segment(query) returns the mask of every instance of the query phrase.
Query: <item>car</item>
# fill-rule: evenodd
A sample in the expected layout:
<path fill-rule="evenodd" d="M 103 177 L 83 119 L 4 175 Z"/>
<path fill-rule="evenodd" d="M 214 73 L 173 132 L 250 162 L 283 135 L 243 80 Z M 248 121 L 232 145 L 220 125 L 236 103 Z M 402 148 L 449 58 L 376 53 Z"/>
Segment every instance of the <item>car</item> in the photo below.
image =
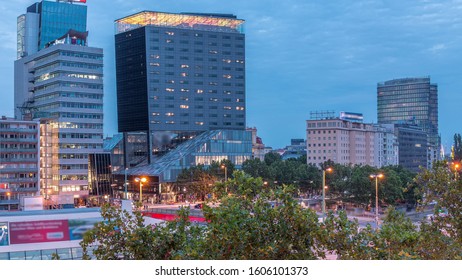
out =
<path fill-rule="evenodd" d="M 193 207 L 196 209 L 202 209 L 203 208 L 203 204 L 201 203 L 197 204 Z"/>

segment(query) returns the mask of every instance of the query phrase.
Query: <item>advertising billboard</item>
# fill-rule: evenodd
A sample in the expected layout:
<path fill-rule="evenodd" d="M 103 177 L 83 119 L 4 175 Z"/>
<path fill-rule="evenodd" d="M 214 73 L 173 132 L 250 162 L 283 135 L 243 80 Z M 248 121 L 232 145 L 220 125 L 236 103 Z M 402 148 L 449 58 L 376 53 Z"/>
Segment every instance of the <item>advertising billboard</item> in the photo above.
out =
<path fill-rule="evenodd" d="M 10 245 L 17 244 L 38 243 L 45 242 L 49 242 L 66 241 L 70 240 L 68 225 L 68 220 L 50 220 L 48 221 L 41 221 L 19 222 L 13 222 L 9 224 L 10 240 Z"/>
<path fill-rule="evenodd" d="M 9 244 L 8 224 L 9 223 L 4 222 L 0 222 L 0 246 L 8 246 Z"/>
<path fill-rule="evenodd" d="M 102 221 L 103 219 L 99 217 L 97 218 L 91 218 L 83 219 L 69 220 L 68 224 L 69 226 L 69 232 L 70 240 L 78 240 L 83 239 L 83 235 L 89 230 L 93 228 L 95 224 Z"/>

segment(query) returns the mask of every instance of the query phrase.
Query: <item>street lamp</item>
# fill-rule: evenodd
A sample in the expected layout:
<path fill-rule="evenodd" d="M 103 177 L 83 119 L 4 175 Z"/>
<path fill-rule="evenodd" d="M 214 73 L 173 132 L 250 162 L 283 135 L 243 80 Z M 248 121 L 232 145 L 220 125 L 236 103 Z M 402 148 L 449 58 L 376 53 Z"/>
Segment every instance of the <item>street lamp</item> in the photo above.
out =
<path fill-rule="evenodd" d="M 376 194 L 376 213 L 375 217 L 377 228 L 378 229 L 379 224 L 378 207 L 378 180 L 379 178 L 383 178 L 385 176 L 382 174 L 372 174 L 371 173 L 370 178 L 374 179 L 375 177 Z"/>
<path fill-rule="evenodd" d="M 225 181 L 227 181 L 227 167 L 224 163 L 223 165 L 222 163 L 221 168 L 224 169 L 225 173 Z"/>
<path fill-rule="evenodd" d="M 128 194 L 127 190 L 128 186 L 127 175 L 128 168 L 125 168 L 124 188 L 124 196 L 126 197 L 124 197 L 127 201 L 128 199 Z"/>
<path fill-rule="evenodd" d="M 139 184 L 139 193 L 141 205 L 143 203 L 142 200 L 142 189 L 143 183 L 144 183 L 148 180 L 144 177 L 140 178 L 135 178 L 136 183 L 137 182 L 139 182 L 140 186 Z"/>
<path fill-rule="evenodd" d="M 323 221 L 324 221 L 326 213 L 326 209 L 325 192 L 327 187 L 326 184 L 326 172 L 332 172 L 333 170 L 332 168 L 322 169 L 322 207 Z"/>
<path fill-rule="evenodd" d="M 459 179 L 458 178 L 458 170 L 460 169 L 461 165 L 460 163 L 456 162 L 452 162 L 452 164 L 454 167 L 454 172 L 455 180 Z"/>

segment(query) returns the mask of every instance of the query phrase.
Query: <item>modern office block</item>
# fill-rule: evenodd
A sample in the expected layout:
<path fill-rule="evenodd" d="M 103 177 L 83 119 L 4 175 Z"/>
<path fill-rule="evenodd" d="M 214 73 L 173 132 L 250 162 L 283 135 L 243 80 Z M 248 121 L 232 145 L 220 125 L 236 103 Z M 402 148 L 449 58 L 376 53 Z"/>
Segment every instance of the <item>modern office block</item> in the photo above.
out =
<path fill-rule="evenodd" d="M 69 1 L 43 1 L 30 6 L 26 15 L 26 26 L 31 26 L 25 34 L 37 34 L 22 40 L 18 35 L 18 46 L 24 43 L 23 53 L 15 63 L 15 118 L 20 119 L 40 119 L 41 133 L 40 137 L 41 175 L 41 190 L 46 200 L 52 197 L 73 197 L 78 201 L 89 195 L 88 178 L 88 154 L 101 153 L 103 149 L 103 50 L 99 48 L 89 47 L 87 43 L 88 35 L 86 31 L 86 6 L 76 3 L 81 1 Z M 27 15 L 37 18 L 39 25 L 27 24 Z M 26 50 L 28 45 L 34 45 L 38 48 L 33 51 Z M 18 26 L 18 33 L 22 33 L 21 26 Z"/>
<path fill-rule="evenodd" d="M 2 117 L 0 120 L 0 210 L 18 210 L 21 198 L 26 196 L 36 196 L 40 193 L 39 184 L 40 173 L 39 166 L 39 123 L 36 121 L 20 121 L 10 118 Z"/>
<path fill-rule="evenodd" d="M 413 172 L 419 172 L 421 167 L 427 168 L 428 162 L 428 134 L 421 127 L 407 124 L 403 123 L 404 124 L 395 124 L 395 135 L 397 136 L 399 145 L 398 144 L 399 154 L 399 164 L 405 168 Z"/>
<path fill-rule="evenodd" d="M 431 166 L 432 161 L 440 158 L 438 154 L 440 149 L 440 139 L 438 131 L 438 89 L 436 84 L 431 83 L 429 76 L 422 78 L 412 78 L 396 79 L 377 84 L 377 94 L 378 124 L 389 124 L 412 123 L 419 127 L 428 134 L 427 168 Z"/>
<path fill-rule="evenodd" d="M 115 37 L 118 115 L 119 132 L 128 132 L 143 131 L 148 132 L 149 152 L 149 161 L 153 162 L 156 157 L 161 156 L 186 140 L 191 139 L 205 131 L 222 129 L 233 130 L 245 130 L 246 117 L 245 86 L 245 36 L 243 32 L 244 21 L 233 15 L 217 14 L 190 14 L 186 13 L 176 14 L 144 11 L 115 21 L 116 33 Z"/>
<path fill-rule="evenodd" d="M 102 49 L 70 44 L 56 44 L 15 62 L 15 100 L 17 117 L 21 119 L 21 109 L 26 108 L 32 112 L 33 118 L 39 118 L 43 127 L 41 144 L 45 150 L 48 146 L 48 151 L 43 153 L 43 168 L 47 168 L 49 172 L 43 172 L 44 180 L 42 188 L 54 193 L 69 192 L 77 196 L 88 194 L 88 154 L 102 152 L 103 142 L 103 56 Z"/>

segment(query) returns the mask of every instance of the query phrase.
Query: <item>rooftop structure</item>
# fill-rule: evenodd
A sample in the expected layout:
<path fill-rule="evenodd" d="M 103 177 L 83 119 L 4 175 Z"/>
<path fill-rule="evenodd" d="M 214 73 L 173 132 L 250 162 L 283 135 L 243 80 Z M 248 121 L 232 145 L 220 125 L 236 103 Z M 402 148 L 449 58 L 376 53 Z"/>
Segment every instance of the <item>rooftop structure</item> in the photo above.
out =
<path fill-rule="evenodd" d="M 185 29 L 191 29 L 208 31 L 227 32 L 234 32 L 243 33 L 243 29 L 244 21 L 236 18 L 236 16 L 227 14 L 212 14 L 190 13 L 181 13 L 177 14 L 152 11 L 144 11 L 116 20 L 116 34 L 122 33 L 128 31 L 141 27 L 146 26 L 171 27 Z"/>

